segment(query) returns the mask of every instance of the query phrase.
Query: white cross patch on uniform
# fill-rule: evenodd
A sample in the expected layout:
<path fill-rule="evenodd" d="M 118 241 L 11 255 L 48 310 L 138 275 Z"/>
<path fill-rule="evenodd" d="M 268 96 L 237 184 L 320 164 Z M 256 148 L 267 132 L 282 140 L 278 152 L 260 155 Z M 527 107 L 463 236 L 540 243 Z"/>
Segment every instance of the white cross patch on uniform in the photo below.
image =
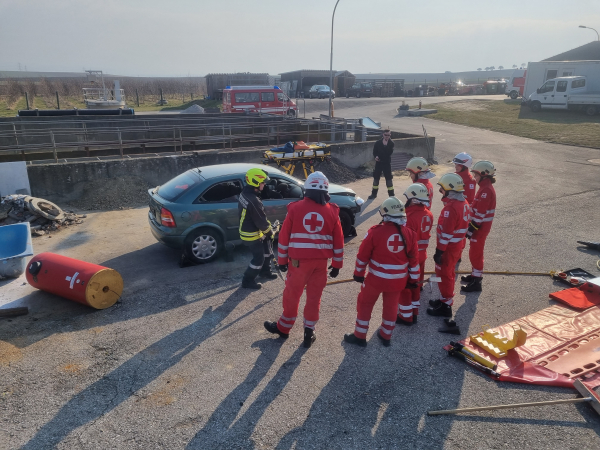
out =
<path fill-rule="evenodd" d="M 318 213 L 314 212 L 309 212 L 304 216 L 303 221 L 303 225 L 309 233 L 316 233 L 321 231 L 324 225 L 324 220 L 322 216 Z"/>
<path fill-rule="evenodd" d="M 449 211 L 445 211 L 444 213 L 444 217 L 449 217 Z"/>
<path fill-rule="evenodd" d="M 389 251 L 393 253 L 397 253 L 404 249 L 404 247 L 402 239 L 400 235 L 398 234 L 393 234 L 388 238 L 387 243 L 387 247 Z"/>
<path fill-rule="evenodd" d="M 488 197 L 487 196 L 487 193 L 482 193 L 481 197 L 484 198 Z"/>
<path fill-rule="evenodd" d="M 474 189 L 474 184 L 470 184 L 470 189 Z"/>

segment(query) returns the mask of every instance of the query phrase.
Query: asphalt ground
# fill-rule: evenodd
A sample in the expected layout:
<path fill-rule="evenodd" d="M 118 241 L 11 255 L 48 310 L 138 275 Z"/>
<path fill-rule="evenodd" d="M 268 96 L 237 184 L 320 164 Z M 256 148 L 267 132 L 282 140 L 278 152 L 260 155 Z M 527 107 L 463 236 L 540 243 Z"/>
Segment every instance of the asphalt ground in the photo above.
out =
<path fill-rule="evenodd" d="M 375 336 L 382 304 L 375 305 L 366 349 L 343 344 L 343 334 L 353 330 L 358 283 L 331 285 L 324 290 L 316 342 L 310 350 L 303 349 L 301 321 L 285 342 L 265 332 L 262 322 L 277 319 L 281 312 L 282 280 L 269 281 L 257 292 L 239 289 L 241 274 L 251 257 L 244 249 L 235 251 L 235 262 L 178 268 L 178 253 L 155 242 L 148 229 L 145 208 L 89 214 L 83 225 L 34 240 L 34 252 L 51 251 L 118 269 L 126 283 L 121 302 L 108 310 L 95 311 L 30 288 L 22 278 L 0 282 L 0 306 L 29 305 L 30 315 L 0 321 L 0 448 L 46 449 L 50 448 L 331 449 L 494 449 L 507 448 L 600 449 L 600 418 L 586 403 L 472 413 L 455 416 L 426 416 L 427 410 L 575 398 L 576 390 L 496 382 L 447 356 L 441 347 L 457 337 L 436 332 L 443 320 L 425 315 L 425 306 L 438 292 L 423 291 L 420 321 L 413 327 L 396 327 L 391 348 L 384 348 Z M 449 160 L 460 150 L 494 162 L 498 170 L 496 217 L 486 247 L 486 270 L 545 271 L 580 267 L 596 274 L 597 253 L 578 248 L 576 240 L 599 240 L 600 166 L 587 161 L 600 158 L 599 150 L 556 145 L 420 118 L 395 118 L 395 102 L 376 103 L 376 99 L 339 99 L 356 103 L 346 109 L 346 117 L 370 116 L 397 131 L 421 133 L 423 124 L 436 139 L 437 174 L 453 169 Z M 463 337 L 543 309 L 553 303 L 547 296 L 562 287 L 548 277 L 484 276 L 484 292 L 455 295 L 455 315 Z M 383 198 L 366 203 L 358 220 L 358 237 L 347 240 L 341 278 L 351 278 L 358 245 L 367 228 L 379 222 L 377 209 Z M 372 180 L 365 179 L 349 184 L 363 199 L 369 195 Z M 405 175 L 393 180 L 398 194 L 410 183 Z M 437 218 L 442 205 L 437 193 L 432 210 Z M 470 269 L 465 251 L 460 269 Z M 430 259 L 425 269 L 434 269 Z"/>

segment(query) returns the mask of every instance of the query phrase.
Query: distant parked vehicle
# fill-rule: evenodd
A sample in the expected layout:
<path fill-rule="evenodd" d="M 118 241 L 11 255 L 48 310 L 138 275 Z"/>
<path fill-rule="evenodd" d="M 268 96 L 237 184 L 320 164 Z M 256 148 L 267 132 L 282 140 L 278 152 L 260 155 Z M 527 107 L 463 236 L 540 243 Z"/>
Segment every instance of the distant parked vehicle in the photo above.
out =
<path fill-rule="evenodd" d="M 371 83 L 363 82 L 359 82 L 361 83 L 356 83 L 350 88 L 346 90 L 346 98 L 353 97 L 359 98 L 362 97 L 366 97 L 370 98 L 373 93 L 373 89 Z"/>
<path fill-rule="evenodd" d="M 513 73 L 507 85 L 504 93 L 512 99 L 516 99 L 521 96 L 523 96 L 527 70 L 520 69 L 516 69 Z"/>
<path fill-rule="evenodd" d="M 313 85 L 310 89 L 308 93 L 309 98 L 321 98 L 319 99 L 325 98 L 329 98 L 330 94 L 330 90 L 329 86 L 325 85 Z M 332 98 L 335 98 L 335 91 L 331 89 Z"/>
<path fill-rule="evenodd" d="M 275 168 L 262 165 L 237 163 L 206 166 L 188 170 L 160 186 L 149 190 L 149 205 L 148 220 L 152 234 L 160 243 L 183 251 L 187 258 L 197 263 L 206 263 L 215 260 L 223 250 L 226 242 L 235 245 L 242 244 L 239 234 L 238 198 L 245 184 L 245 174 L 249 169 L 258 167 L 268 172 L 269 179 L 261 195 L 266 212 L 271 223 L 276 220 L 283 221 L 287 213 L 287 205 L 304 197 L 304 182 Z M 353 190 L 336 184 L 329 184 L 330 200 L 340 208 L 339 217 L 345 235 L 349 236 L 355 221 L 355 215 L 360 212 L 363 201 Z"/>
<path fill-rule="evenodd" d="M 583 76 L 566 76 L 548 80 L 539 88 L 533 93 L 529 97 L 525 103 L 530 107 L 531 111 L 538 112 L 542 109 L 558 109 L 581 110 L 591 116 L 600 111 L 600 92 L 590 92 L 587 87 L 589 81 Z"/>
<path fill-rule="evenodd" d="M 506 80 L 488 80 L 483 83 L 483 94 L 505 94 L 507 84 Z"/>
<path fill-rule="evenodd" d="M 222 104 L 224 113 L 241 112 L 253 112 L 269 114 L 287 115 L 289 117 L 297 117 L 297 104 L 292 100 L 277 86 L 228 86 L 223 91 L 223 99 Z"/>

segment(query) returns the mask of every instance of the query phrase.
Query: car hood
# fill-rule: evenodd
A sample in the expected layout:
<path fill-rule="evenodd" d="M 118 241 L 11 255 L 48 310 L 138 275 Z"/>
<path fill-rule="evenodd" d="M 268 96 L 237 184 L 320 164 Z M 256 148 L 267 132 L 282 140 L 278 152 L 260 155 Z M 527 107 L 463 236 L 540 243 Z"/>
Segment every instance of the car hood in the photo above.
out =
<path fill-rule="evenodd" d="M 355 191 L 349 188 L 344 187 L 340 185 L 330 183 L 329 186 L 329 191 L 328 191 L 330 195 L 344 195 L 348 196 L 351 195 L 355 195 Z"/>

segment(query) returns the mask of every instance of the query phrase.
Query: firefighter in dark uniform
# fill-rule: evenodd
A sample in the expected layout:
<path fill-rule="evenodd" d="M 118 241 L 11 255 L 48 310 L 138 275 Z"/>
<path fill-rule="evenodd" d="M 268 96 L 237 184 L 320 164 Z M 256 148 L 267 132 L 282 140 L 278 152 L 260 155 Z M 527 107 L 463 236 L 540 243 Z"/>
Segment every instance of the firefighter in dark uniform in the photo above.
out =
<path fill-rule="evenodd" d="M 373 150 L 373 155 L 375 159 L 375 168 L 373 173 L 374 181 L 373 180 L 372 194 L 367 198 L 374 199 L 377 197 L 379 187 L 379 183 L 382 172 L 387 183 L 386 184 L 389 198 L 394 196 L 394 190 L 392 178 L 391 163 L 391 157 L 394 147 L 394 143 L 391 139 L 391 131 L 387 129 L 383 131 L 383 138 L 375 142 Z"/>
<path fill-rule="evenodd" d="M 239 234 L 241 238 L 250 249 L 253 256 L 251 261 L 243 276 L 242 287 L 252 289 L 261 289 L 261 284 L 255 281 L 257 276 L 268 279 L 276 279 L 277 275 L 271 273 L 271 263 L 272 255 L 271 244 L 274 234 L 270 223 L 267 219 L 263 204 L 259 196 L 269 178 L 266 172 L 259 168 L 252 168 L 246 174 L 246 185 L 239 196 L 238 207 L 240 218 Z"/>

